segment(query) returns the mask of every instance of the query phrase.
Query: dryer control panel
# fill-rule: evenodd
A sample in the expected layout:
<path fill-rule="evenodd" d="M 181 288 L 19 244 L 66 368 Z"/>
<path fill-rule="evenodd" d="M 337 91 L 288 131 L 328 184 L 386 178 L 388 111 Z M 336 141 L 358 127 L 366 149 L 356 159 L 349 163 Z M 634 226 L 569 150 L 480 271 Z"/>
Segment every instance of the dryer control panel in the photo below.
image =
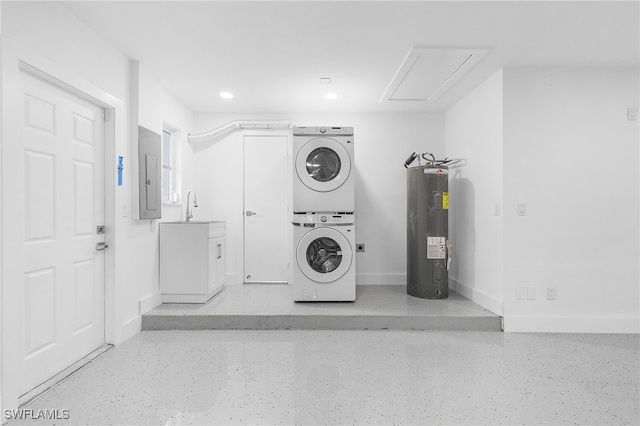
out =
<path fill-rule="evenodd" d="M 318 225 L 326 225 L 328 226 L 337 225 L 354 224 L 354 214 L 343 214 L 321 213 L 310 213 L 308 214 L 294 214 L 293 217 L 292 224 L 299 226 L 312 227 Z"/>
<path fill-rule="evenodd" d="M 293 135 L 298 136 L 306 136 L 329 135 L 341 135 L 350 136 L 354 134 L 354 130 L 353 127 L 319 127 L 316 126 L 312 127 L 293 127 Z"/>

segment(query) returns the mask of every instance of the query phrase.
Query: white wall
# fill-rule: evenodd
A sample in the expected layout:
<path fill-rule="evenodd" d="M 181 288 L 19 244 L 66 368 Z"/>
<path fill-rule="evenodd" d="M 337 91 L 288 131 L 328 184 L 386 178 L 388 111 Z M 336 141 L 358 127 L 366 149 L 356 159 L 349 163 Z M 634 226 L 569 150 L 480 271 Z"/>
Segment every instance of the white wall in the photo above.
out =
<path fill-rule="evenodd" d="M 639 332 L 639 290 L 639 133 L 638 121 L 627 121 L 627 107 L 638 107 L 638 69 L 609 68 L 507 68 L 495 74 L 446 113 L 446 144 L 448 157 L 464 157 L 466 162 L 451 178 L 450 233 L 456 247 L 451 276 L 457 290 L 488 309 L 505 316 L 505 331 L 563 332 Z M 547 300 L 546 287 L 556 288 L 556 300 Z M 518 203 L 526 204 L 526 216 L 517 215 Z M 501 216 L 494 216 L 495 203 L 501 203 Z M 517 289 L 523 290 L 524 300 L 515 299 Z"/>
<path fill-rule="evenodd" d="M 10 2 L 2 2 L 2 30 L 4 35 L 22 44 L 55 63 L 63 64 L 68 68 L 89 81 L 98 83 L 102 89 L 126 103 L 128 99 L 128 77 L 129 61 L 119 52 L 99 35 L 91 30 L 68 11 L 68 9 L 56 2 Z"/>
<path fill-rule="evenodd" d="M 334 126 L 353 126 L 355 132 L 356 216 L 356 236 L 357 242 L 366 244 L 366 252 L 356 254 L 357 284 L 406 284 L 406 174 L 403 164 L 411 152 L 433 151 L 436 155 L 444 155 L 444 114 L 421 114 L 415 113 L 393 114 L 334 114 L 288 113 L 276 116 L 252 114 L 196 114 L 195 123 L 196 132 L 209 130 L 227 122 L 240 119 L 282 119 L 293 120 L 303 126 L 325 125 Z M 242 187 L 242 141 L 241 132 L 236 132 L 219 141 L 196 147 L 195 164 L 196 173 L 195 182 L 200 207 L 193 212 L 197 220 L 227 220 L 227 269 L 230 276 L 228 281 L 242 283 Z"/>
<path fill-rule="evenodd" d="M 627 121 L 627 107 L 638 107 L 639 91 L 639 72 L 637 68 L 505 68 L 504 74 L 504 310 L 506 331 L 639 332 L 639 151 L 639 121 Z M 536 300 L 516 300 L 516 287 L 535 287 Z M 555 287 L 558 300 L 546 301 L 546 287 Z M 517 203 L 526 203 L 526 216 L 517 216 Z"/>
<path fill-rule="evenodd" d="M 503 134 L 503 77 L 501 69 L 446 112 L 446 156 L 450 158 L 464 158 L 465 162 L 450 171 L 449 237 L 454 246 L 454 257 L 449 271 L 450 285 L 458 292 L 495 313 L 502 315 L 503 281 L 502 273 L 503 243 L 503 231 L 502 216 L 495 214 L 495 207 L 501 210 L 503 194 Z"/>
<path fill-rule="evenodd" d="M 0 196 L 0 346 L 2 345 L 3 337 L 3 319 L 4 313 L 2 307 L 4 303 L 3 292 L 3 284 L 2 271 L 4 267 L 3 263 L 4 255 L 2 249 L 4 245 L 1 241 L 3 237 L 3 222 L 2 218 L 4 201 L 2 196 Z M 3 114 L 2 107 L 3 102 L 0 101 L 0 164 L 3 164 L 2 151 L 3 138 L 2 117 Z M 3 398 L 5 391 L 5 387 L 0 379 L 0 409 L 3 409 L 8 406 Z M 3 42 L 2 31 L 2 20 L 1 3 L 0 6 L 0 60 L 2 57 Z M 1 372 L 3 367 L 4 361 L 1 348 L 0 351 L 0 377 L 3 376 Z M 2 67 L 0 63 L 0 99 L 2 96 Z M 0 173 L 0 189 L 3 185 L 3 180 L 2 173 Z"/>
<path fill-rule="evenodd" d="M 139 216 L 138 163 L 137 159 L 138 153 L 137 137 L 139 125 L 159 134 L 165 129 L 172 131 L 175 145 L 174 153 L 177 158 L 177 167 L 180 178 L 178 184 L 189 183 L 193 181 L 192 170 L 193 153 L 187 141 L 187 135 L 193 127 L 193 114 L 163 89 L 160 80 L 142 64 L 136 61 L 130 61 L 130 122 L 130 141 L 128 150 L 130 174 L 128 179 L 130 207 L 127 217 L 127 233 L 119 238 L 120 243 L 126 244 L 128 255 L 119 266 L 128 284 L 124 288 L 123 311 L 126 337 L 132 335 L 141 330 L 141 315 L 161 303 L 159 284 L 159 229 L 158 222 L 179 221 L 182 216 L 182 204 L 162 204 L 162 220 L 136 220 Z M 181 186 L 177 192 L 182 193 Z M 184 171 L 184 179 L 180 173 Z"/>

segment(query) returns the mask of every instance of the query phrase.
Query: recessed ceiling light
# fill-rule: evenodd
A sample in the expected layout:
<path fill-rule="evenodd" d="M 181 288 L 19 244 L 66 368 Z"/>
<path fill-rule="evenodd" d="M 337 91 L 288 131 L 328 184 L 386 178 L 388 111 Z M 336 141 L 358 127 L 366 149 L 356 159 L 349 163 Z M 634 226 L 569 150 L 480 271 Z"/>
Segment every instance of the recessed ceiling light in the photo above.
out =
<path fill-rule="evenodd" d="M 320 82 L 326 84 L 331 83 L 331 78 L 322 78 L 321 77 Z"/>
<path fill-rule="evenodd" d="M 335 99 L 339 96 L 335 93 L 327 93 L 326 95 L 325 93 L 325 98 L 331 100 Z"/>
<path fill-rule="evenodd" d="M 228 92 L 221 92 L 219 96 L 225 99 L 230 99 L 234 97 L 234 95 L 232 93 Z"/>

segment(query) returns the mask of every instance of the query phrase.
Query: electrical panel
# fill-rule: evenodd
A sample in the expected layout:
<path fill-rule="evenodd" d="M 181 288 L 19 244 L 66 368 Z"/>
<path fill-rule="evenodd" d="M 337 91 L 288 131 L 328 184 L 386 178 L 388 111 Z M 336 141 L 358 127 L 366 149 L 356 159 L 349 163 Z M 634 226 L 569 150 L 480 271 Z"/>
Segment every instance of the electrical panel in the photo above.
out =
<path fill-rule="evenodd" d="M 139 177 L 139 219 L 157 219 L 161 218 L 161 174 L 162 169 L 161 164 L 161 135 L 139 125 L 138 130 L 138 155 Z"/>

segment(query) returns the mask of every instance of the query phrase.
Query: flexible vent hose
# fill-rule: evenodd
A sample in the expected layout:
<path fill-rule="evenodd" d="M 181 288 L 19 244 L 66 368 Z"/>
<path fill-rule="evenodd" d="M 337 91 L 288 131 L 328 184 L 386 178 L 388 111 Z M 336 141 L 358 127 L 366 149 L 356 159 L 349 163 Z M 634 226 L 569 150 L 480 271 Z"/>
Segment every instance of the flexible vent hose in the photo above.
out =
<path fill-rule="evenodd" d="M 220 137 L 239 129 L 268 129 L 287 128 L 297 126 L 297 123 L 289 120 L 238 120 L 229 122 L 211 130 L 205 132 L 194 134 L 188 134 L 188 141 L 191 143 L 197 143 Z"/>

